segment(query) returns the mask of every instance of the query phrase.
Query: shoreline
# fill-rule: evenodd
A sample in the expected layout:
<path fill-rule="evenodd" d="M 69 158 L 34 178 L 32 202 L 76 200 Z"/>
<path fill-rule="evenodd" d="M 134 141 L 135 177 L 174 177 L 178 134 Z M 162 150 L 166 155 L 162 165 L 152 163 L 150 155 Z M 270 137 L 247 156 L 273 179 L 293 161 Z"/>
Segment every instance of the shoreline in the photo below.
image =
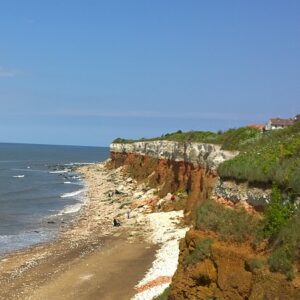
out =
<path fill-rule="evenodd" d="M 132 178 L 123 179 L 122 169 L 107 170 L 104 163 L 79 167 L 78 170 L 84 177 L 86 191 L 84 205 L 71 223 L 62 228 L 57 237 L 51 241 L 35 245 L 25 249 L 12 252 L 0 258 L 0 281 L 2 288 L 0 292 L 0 299 L 61 299 L 58 286 L 64 287 L 63 299 L 98 299 L 101 293 L 101 299 L 151 299 L 152 295 L 158 295 L 170 281 L 174 266 L 169 271 L 165 278 L 156 271 L 153 273 L 155 263 L 162 248 L 158 244 L 164 245 L 170 237 L 167 232 L 175 228 L 166 228 L 165 232 L 160 232 L 160 236 L 166 236 L 160 240 L 152 237 L 155 226 L 151 225 L 149 206 L 140 204 L 148 197 L 153 197 L 154 191 L 138 185 Z M 112 227 L 113 218 L 120 219 L 122 226 L 118 227 Z M 162 277 L 159 282 L 151 283 L 155 277 Z M 114 282 L 119 282 L 121 288 L 116 289 Z M 183 230 L 175 239 L 179 239 L 184 234 Z M 118 293 L 118 297 L 114 298 L 113 293 Z M 175 217 L 180 219 L 180 213 Z M 88 263 L 90 267 L 83 267 Z M 106 265 L 105 271 L 101 268 Z M 136 202 L 141 203 L 135 207 Z M 175 218 L 169 215 L 169 219 Z"/>
<path fill-rule="evenodd" d="M 71 184 L 76 190 L 71 190 L 67 187 L 64 191 L 56 192 L 57 202 L 61 202 L 62 207 L 52 207 L 47 213 L 43 212 L 43 215 L 33 219 L 32 225 L 28 227 L 19 225 L 21 231 L 16 234 L 9 232 L 2 234 L 3 242 L 1 241 L 0 261 L 11 254 L 22 252 L 42 244 L 55 242 L 60 236 L 61 232 L 66 231 L 69 226 L 77 220 L 80 215 L 82 208 L 87 200 L 86 193 L 87 189 L 87 185 L 85 181 L 81 179 L 80 172 L 77 173 L 72 163 L 67 168 L 67 164 L 58 164 L 56 165 L 49 165 L 46 170 L 41 170 L 37 169 L 33 172 L 44 172 L 50 174 L 55 174 L 62 177 L 63 182 L 59 182 L 59 177 L 55 183 L 56 184 Z M 91 165 L 91 163 L 76 163 L 78 166 Z M 46 200 L 49 195 L 47 193 L 44 196 Z"/>

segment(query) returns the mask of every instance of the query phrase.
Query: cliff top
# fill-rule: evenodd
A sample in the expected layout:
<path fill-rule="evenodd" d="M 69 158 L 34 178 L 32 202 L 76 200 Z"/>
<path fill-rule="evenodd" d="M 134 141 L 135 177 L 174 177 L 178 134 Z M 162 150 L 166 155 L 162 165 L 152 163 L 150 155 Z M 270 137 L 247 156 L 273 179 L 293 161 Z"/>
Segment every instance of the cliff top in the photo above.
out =
<path fill-rule="evenodd" d="M 300 122 L 296 124 L 284 129 L 262 132 L 254 128 L 243 127 L 236 129 L 229 129 L 228 131 L 216 133 L 207 131 L 192 131 L 186 132 L 178 131 L 174 133 L 168 133 L 156 138 L 136 140 L 127 140 L 118 138 L 113 142 L 116 144 L 128 144 L 143 141 L 173 141 L 185 143 L 189 143 L 193 142 L 197 143 L 216 144 L 221 145 L 221 150 L 238 150 L 240 154 L 226 161 L 222 162 L 218 170 L 220 177 L 253 183 L 261 183 L 269 185 L 274 182 L 284 189 L 291 190 L 300 194 Z"/>
<path fill-rule="evenodd" d="M 218 133 L 207 131 L 194 131 L 182 132 L 180 129 L 176 132 L 164 134 L 162 136 L 148 139 L 144 138 L 136 140 L 118 138 L 113 141 L 113 143 L 131 143 L 143 141 L 154 141 L 161 140 L 181 142 L 183 143 L 188 142 L 204 143 L 213 144 L 217 144 L 222 145 L 222 150 L 240 150 L 245 144 L 250 143 L 254 140 L 258 139 L 263 135 L 260 131 L 254 128 L 243 127 L 236 129 L 230 129 L 224 132 L 219 131 Z"/>
<path fill-rule="evenodd" d="M 291 190 L 300 194 L 300 123 L 296 124 L 284 129 L 270 131 L 263 134 L 261 138 L 254 141 L 250 144 L 245 145 L 240 152 L 239 155 L 230 160 L 224 162 L 219 168 L 219 173 L 222 178 L 229 178 L 256 183 L 264 183 L 268 184 L 276 182 L 279 186 L 287 190 Z"/>

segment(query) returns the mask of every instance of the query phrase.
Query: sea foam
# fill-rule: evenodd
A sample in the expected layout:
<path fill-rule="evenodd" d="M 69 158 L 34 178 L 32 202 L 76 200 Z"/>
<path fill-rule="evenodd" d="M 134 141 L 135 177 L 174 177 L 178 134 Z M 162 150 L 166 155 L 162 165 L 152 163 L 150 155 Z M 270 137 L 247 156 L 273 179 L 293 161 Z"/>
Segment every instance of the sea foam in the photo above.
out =
<path fill-rule="evenodd" d="M 78 190 L 73 192 L 63 194 L 59 197 L 64 198 L 74 197 L 84 192 L 84 189 L 80 189 L 82 190 Z"/>
<path fill-rule="evenodd" d="M 69 172 L 69 170 L 59 170 L 55 171 L 49 171 L 50 174 L 61 174 Z"/>
<path fill-rule="evenodd" d="M 78 212 L 81 208 L 83 204 L 81 201 L 80 203 L 78 203 L 71 205 L 66 206 L 63 210 L 58 213 L 58 215 L 60 215 L 74 213 Z"/>

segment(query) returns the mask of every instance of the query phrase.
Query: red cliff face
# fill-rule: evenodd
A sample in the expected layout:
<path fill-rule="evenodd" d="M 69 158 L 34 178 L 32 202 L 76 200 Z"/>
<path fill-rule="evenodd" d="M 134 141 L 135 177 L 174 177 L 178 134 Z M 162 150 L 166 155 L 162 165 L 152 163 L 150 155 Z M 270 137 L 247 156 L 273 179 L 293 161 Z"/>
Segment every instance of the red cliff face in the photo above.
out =
<path fill-rule="evenodd" d="M 111 152 L 111 166 L 115 168 L 122 166 L 125 166 L 125 170 L 134 178 L 139 181 L 146 180 L 150 186 L 160 186 L 160 196 L 162 197 L 169 193 L 175 193 L 178 189 L 183 189 L 187 192 L 188 196 L 185 207 L 185 213 L 186 221 L 190 222 L 194 219 L 194 215 L 197 205 L 209 197 L 215 184 L 217 177 L 216 172 L 204 167 L 183 161 L 177 161 L 165 159 L 158 159 L 145 155 L 141 155 L 130 153 L 117 153 Z"/>
<path fill-rule="evenodd" d="M 219 240 L 214 236 L 207 233 L 191 229 L 187 234 L 184 240 L 181 241 L 180 248 L 179 262 L 177 270 L 173 277 L 169 297 L 168 299 L 173 300 L 196 299 L 202 300 L 213 299 L 226 299 L 239 300 L 248 299 L 252 300 L 277 299 L 300 299 L 300 292 L 298 280 L 288 281 L 284 275 L 270 272 L 266 265 L 260 268 L 252 269 L 249 264 L 250 260 L 257 255 L 248 244 L 243 244 L 227 243 Z M 194 248 L 198 241 L 208 237 L 214 241 L 212 245 L 210 255 L 205 259 L 189 265 L 185 264 L 185 259 Z"/>
<path fill-rule="evenodd" d="M 218 239 L 218 237 L 199 230 L 191 229 L 180 243 L 180 251 L 178 269 L 173 277 L 168 300 L 193 299 L 300 299 L 300 278 L 296 279 L 292 282 L 287 280 L 284 275 L 270 272 L 267 266 L 252 270 L 247 266 L 250 259 L 262 253 L 254 253 L 247 243 L 242 244 L 226 243 Z M 211 168 L 206 164 L 182 160 L 170 159 L 162 156 L 160 151 L 157 156 L 123 151 L 112 151 L 110 164 L 111 168 L 125 167 L 125 171 L 135 180 L 145 182 L 152 187 L 159 187 L 159 196 L 163 197 L 168 193 L 175 193 L 179 190 L 186 190 L 187 198 L 183 205 L 186 223 L 193 224 L 196 219 L 197 207 L 210 196 L 234 199 L 238 197 L 250 199 L 257 195 L 252 191 L 249 197 L 250 190 L 246 187 L 231 183 L 221 183 L 215 170 L 217 168 Z M 185 262 L 187 257 L 192 253 L 198 241 L 209 236 L 214 241 L 211 250 L 211 255 L 207 258 L 187 266 Z M 259 199 L 260 195 L 255 197 Z"/>

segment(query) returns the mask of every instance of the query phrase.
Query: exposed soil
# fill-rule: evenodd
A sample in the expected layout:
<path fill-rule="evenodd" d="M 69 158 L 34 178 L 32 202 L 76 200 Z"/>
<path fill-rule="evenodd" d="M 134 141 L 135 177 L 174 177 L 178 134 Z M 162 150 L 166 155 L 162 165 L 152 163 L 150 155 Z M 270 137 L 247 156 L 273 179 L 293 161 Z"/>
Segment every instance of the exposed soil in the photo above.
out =
<path fill-rule="evenodd" d="M 140 181 L 145 180 L 152 186 L 160 186 L 159 192 L 159 196 L 163 197 L 168 193 L 175 193 L 178 189 L 182 189 L 186 191 L 188 195 L 186 202 L 184 205 L 185 211 L 185 219 L 187 223 L 194 222 L 196 207 L 203 201 L 209 197 L 215 184 L 218 175 L 213 171 L 206 168 L 182 161 L 173 161 L 165 159 L 158 159 L 147 156 L 138 155 L 133 153 L 115 153 L 111 152 L 111 167 L 116 168 L 122 166 L 124 166 L 127 172 L 134 178 Z"/>
<path fill-rule="evenodd" d="M 249 269 L 248 263 L 251 259 L 260 257 L 263 253 L 255 253 L 247 243 L 243 244 L 224 243 L 214 234 L 191 229 L 180 243 L 180 249 L 179 264 L 176 272 L 172 279 L 169 300 L 196 299 L 250 299 L 254 300 L 277 299 L 300 299 L 300 280 L 298 275 L 293 281 L 287 279 L 283 274 L 270 272 L 267 263 L 259 268 Z M 132 153 L 111 153 L 111 167 L 124 166 L 132 177 L 138 180 L 145 180 L 151 185 L 160 187 L 159 194 L 162 198 L 168 193 L 175 193 L 179 189 L 183 189 L 187 192 L 188 196 L 184 204 L 185 216 L 185 221 L 190 224 L 195 222 L 196 211 L 201 202 L 209 198 L 216 182 L 218 176 L 214 171 L 183 161 L 174 161 L 149 157 Z M 186 266 L 185 259 L 194 250 L 197 240 L 209 237 L 213 239 L 210 257 Z M 236 207 L 230 203 L 230 199 L 224 199 L 218 198 L 218 202 L 226 206 Z M 254 213 L 252 207 L 245 206 L 246 210 L 250 213 Z M 267 261 L 267 256 L 262 258 Z"/>

